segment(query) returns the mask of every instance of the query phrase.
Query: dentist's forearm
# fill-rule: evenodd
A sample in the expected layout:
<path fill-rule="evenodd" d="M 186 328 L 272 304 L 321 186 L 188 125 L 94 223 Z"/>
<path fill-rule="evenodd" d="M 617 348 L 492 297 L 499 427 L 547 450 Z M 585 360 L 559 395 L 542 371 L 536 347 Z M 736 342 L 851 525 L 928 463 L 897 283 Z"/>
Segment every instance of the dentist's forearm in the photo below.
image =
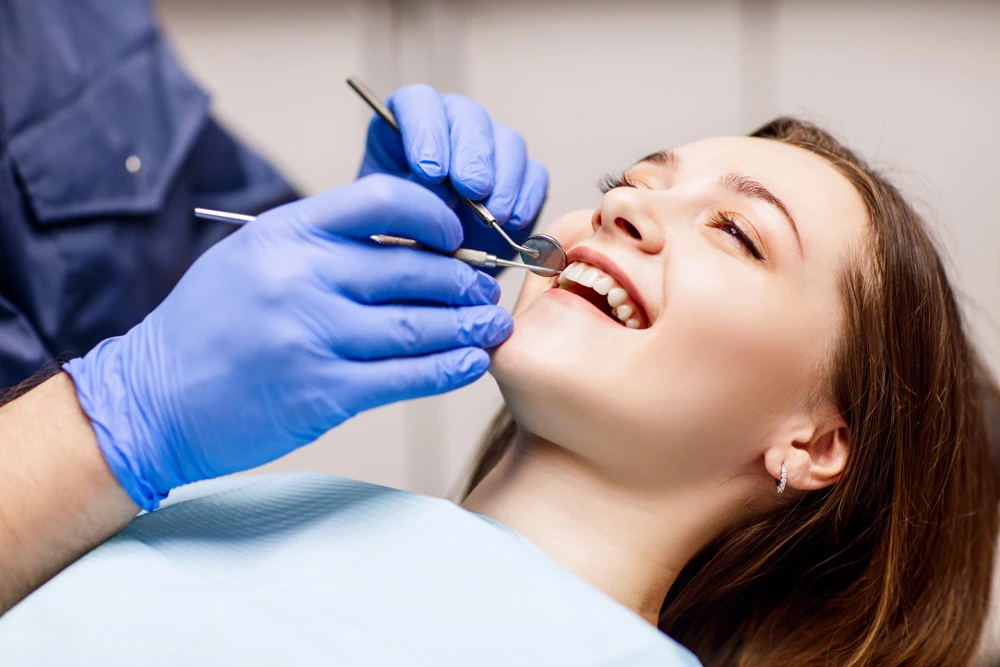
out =
<path fill-rule="evenodd" d="M 102 455 L 90 422 L 80 407 L 72 380 L 64 373 L 60 373 L 29 392 L 0 408 L 0 615 L 67 566 L 118 532 L 137 514 L 138 508 L 111 473 Z"/>

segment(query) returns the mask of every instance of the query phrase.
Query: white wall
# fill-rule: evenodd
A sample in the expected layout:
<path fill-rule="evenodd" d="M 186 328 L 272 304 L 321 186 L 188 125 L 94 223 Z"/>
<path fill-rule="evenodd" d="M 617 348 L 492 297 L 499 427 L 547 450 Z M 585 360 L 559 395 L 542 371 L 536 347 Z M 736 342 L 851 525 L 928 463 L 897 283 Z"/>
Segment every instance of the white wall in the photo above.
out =
<path fill-rule="evenodd" d="M 599 196 L 594 183 L 604 173 L 651 151 L 714 134 L 745 133 L 778 113 L 792 112 L 820 122 L 870 158 L 886 165 L 936 222 L 975 329 L 994 368 L 1000 373 L 1000 218 L 996 201 L 1000 136 L 1000 2 L 782 1 L 765 0 L 572 2 L 555 0 L 470 1 L 312 0 L 160 0 L 161 14 L 188 66 L 215 95 L 215 109 L 233 127 L 267 153 L 306 191 L 314 192 L 352 179 L 361 152 L 367 111 L 342 82 L 355 72 L 384 95 L 401 83 L 420 81 L 477 98 L 498 118 L 524 132 L 531 151 L 548 165 L 553 182 L 543 222 L 572 208 L 593 206 Z M 448 492 L 500 397 L 488 378 L 450 396 L 384 408 L 351 421 L 314 445 L 271 465 L 278 469 L 309 467 L 431 493 Z M 513 301 L 521 276 L 504 277 L 506 305 Z"/>

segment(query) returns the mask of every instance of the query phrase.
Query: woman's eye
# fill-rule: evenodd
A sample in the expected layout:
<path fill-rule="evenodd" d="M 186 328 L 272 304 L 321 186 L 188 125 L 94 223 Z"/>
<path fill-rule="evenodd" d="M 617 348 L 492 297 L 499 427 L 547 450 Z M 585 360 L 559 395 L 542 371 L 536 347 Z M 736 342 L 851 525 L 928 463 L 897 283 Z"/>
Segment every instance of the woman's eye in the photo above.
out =
<path fill-rule="evenodd" d="M 743 231 L 735 220 L 724 213 L 716 213 L 715 225 L 721 232 L 730 236 L 739 242 L 748 253 L 758 261 L 762 261 L 764 257 L 750 237 Z"/>
<path fill-rule="evenodd" d="M 618 188 L 625 187 L 635 188 L 639 186 L 633 181 L 623 172 L 614 172 L 606 175 L 600 179 L 598 186 L 602 194 L 606 194 L 611 190 Z"/>

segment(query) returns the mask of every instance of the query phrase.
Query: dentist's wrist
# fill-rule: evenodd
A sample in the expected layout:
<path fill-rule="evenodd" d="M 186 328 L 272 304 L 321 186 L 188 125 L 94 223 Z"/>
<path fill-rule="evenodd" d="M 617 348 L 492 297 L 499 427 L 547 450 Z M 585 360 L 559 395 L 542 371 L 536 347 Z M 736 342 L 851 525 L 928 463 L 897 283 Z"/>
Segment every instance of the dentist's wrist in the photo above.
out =
<path fill-rule="evenodd" d="M 168 471 L 155 458 L 155 453 L 163 447 L 162 437 L 150 428 L 150 421 L 155 419 L 155 411 L 143 401 L 141 388 L 132 386 L 136 370 L 129 367 L 128 335 L 104 340 L 84 357 L 71 360 L 63 367 L 67 374 L 73 379 L 80 407 L 89 420 L 100 452 L 112 474 L 135 504 L 147 511 L 155 510 L 173 487 L 178 486 L 181 482 L 172 483 L 160 478 L 169 477 Z M 141 372 L 147 376 L 150 371 L 146 369 Z"/>

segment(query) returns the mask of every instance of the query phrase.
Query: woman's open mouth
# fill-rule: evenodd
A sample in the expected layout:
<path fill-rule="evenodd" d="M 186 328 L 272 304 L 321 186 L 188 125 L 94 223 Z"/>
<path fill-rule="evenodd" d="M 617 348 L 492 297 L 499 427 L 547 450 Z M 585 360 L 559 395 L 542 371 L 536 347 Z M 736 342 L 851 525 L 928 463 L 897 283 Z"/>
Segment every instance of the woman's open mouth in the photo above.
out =
<path fill-rule="evenodd" d="M 613 321 L 630 329 L 643 329 L 649 327 L 649 319 L 644 310 L 634 297 L 612 276 L 600 269 L 583 261 L 576 261 L 569 265 L 557 278 L 558 289 L 566 290 L 584 299 Z"/>

